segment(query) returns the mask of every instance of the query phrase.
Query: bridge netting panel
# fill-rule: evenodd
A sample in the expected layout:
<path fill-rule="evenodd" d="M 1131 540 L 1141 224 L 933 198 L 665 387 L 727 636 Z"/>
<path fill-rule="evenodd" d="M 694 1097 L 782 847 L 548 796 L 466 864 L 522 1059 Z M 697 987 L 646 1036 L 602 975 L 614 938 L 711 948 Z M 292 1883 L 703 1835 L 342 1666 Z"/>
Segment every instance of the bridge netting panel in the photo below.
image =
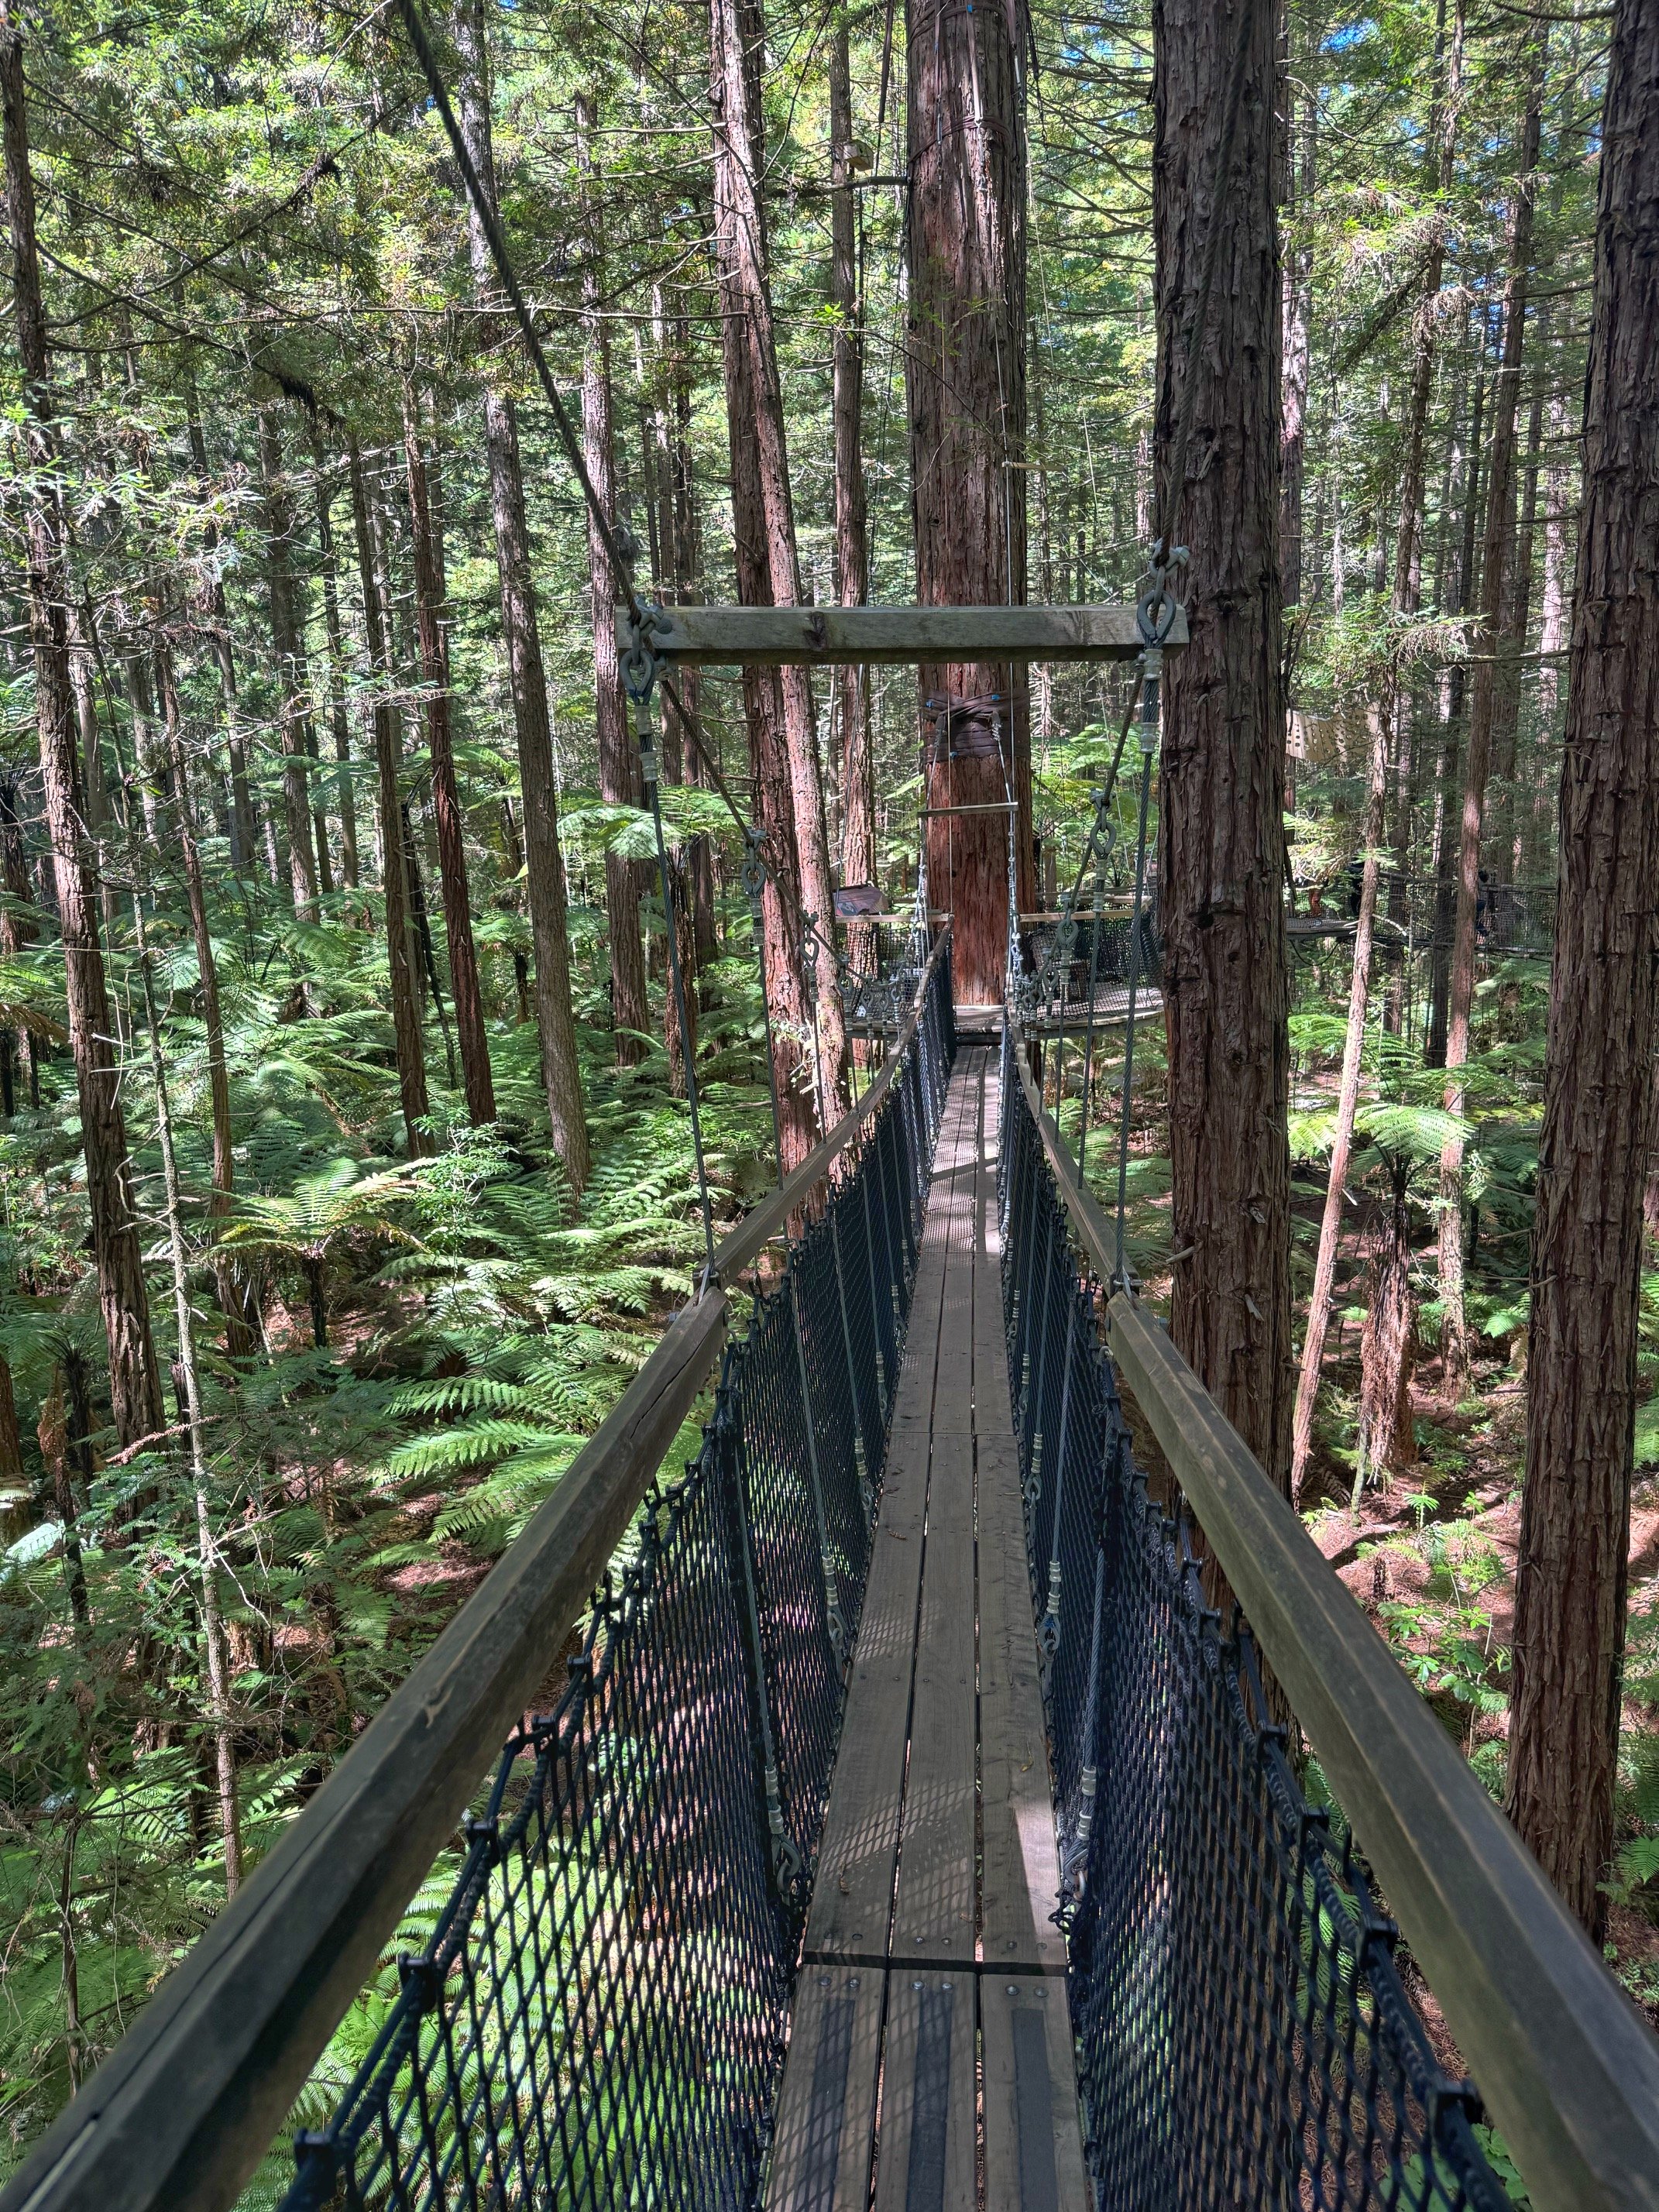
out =
<path fill-rule="evenodd" d="M 1055 1783 L 1073 2014 L 1088 2159 L 1101 2212 L 1234 2212 L 1234 2208 L 1410 2208 L 1410 2212 L 1506 2212 L 1510 2203 L 1473 2133 L 1479 2102 L 1438 2066 L 1394 1957 L 1395 1937 L 1350 1836 L 1306 1800 L 1265 1704 L 1249 1632 L 1208 1610 L 1190 1524 L 1153 1501 L 1134 1462 L 1090 1284 L 1073 1255 L 1066 1211 L 1011 1057 L 1005 1048 L 1000 1186 L 1010 1370 Z"/>
<path fill-rule="evenodd" d="M 526 1723 L 505 1746 L 483 1814 L 469 1820 L 462 1868 L 430 1942 L 400 1964 L 400 1991 L 327 2128 L 300 2136 L 286 2212 L 323 2208 L 668 2207 L 734 2212 L 756 2202 L 787 2027 L 790 1986 L 842 1717 L 843 1673 L 867 1577 L 870 1532 L 954 1036 L 948 954 L 936 963 L 921 1022 L 897 1078 L 817 1217 L 790 1246 L 786 1273 L 753 1302 L 745 1334 L 727 1346 L 700 1454 L 678 1478 L 652 1492 L 592 1607 L 556 1709 Z"/>

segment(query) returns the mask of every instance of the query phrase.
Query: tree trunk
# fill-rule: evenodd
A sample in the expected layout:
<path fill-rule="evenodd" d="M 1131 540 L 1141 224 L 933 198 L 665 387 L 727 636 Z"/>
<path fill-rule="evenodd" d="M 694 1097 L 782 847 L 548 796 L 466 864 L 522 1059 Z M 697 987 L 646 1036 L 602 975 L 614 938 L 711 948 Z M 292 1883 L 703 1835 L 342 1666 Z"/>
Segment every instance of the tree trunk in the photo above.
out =
<path fill-rule="evenodd" d="M 1518 863 L 1517 756 L 1523 658 L 1531 619 L 1540 468 L 1544 411 L 1541 370 L 1535 373 L 1529 410 L 1522 494 L 1500 626 L 1492 755 L 1497 787 L 1492 871 L 1495 881 L 1506 884 L 1515 882 Z M 1548 348 L 1547 316 L 1539 331 L 1540 351 Z"/>
<path fill-rule="evenodd" d="M 1273 199 L 1275 76 L 1273 9 L 1249 0 L 1220 10 L 1194 0 L 1160 0 L 1154 11 L 1154 228 L 1158 252 L 1160 340 L 1155 448 L 1164 475 L 1187 374 L 1198 379 L 1188 474 L 1176 534 L 1192 548 L 1190 642 L 1168 665 L 1159 836 L 1175 1242 L 1194 1253 L 1176 1272 L 1171 1328 L 1176 1344 L 1277 1484 L 1288 1480 L 1292 1358 L 1289 1297 L 1288 967 L 1282 900 L 1286 860 L 1282 810 L 1285 750 L 1278 560 L 1280 295 Z M 1213 203 L 1217 138 L 1238 41 L 1237 4 L 1253 8 L 1232 178 L 1219 215 Z M 1178 335 L 1187 325 L 1210 222 L 1225 222 L 1206 343 L 1183 368 Z"/>
<path fill-rule="evenodd" d="M 1286 164 L 1291 185 L 1286 213 L 1295 223 L 1296 249 L 1285 258 L 1283 283 L 1283 417 L 1280 436 L 1281 465 L 1279 541 L 1282 601 L 1286 607 L 1299 608 L 1302 601 L 1305 422 L 1310 368 L 1310 325 L 1312 310 L 1312 226 L 1318 103 L 1310 88 L 1301 98 L 1300 162 L 1292 152 Z"/>
<path fill-rule="evenodd" d="M 317 922 L 319 884 L 309 798 L 310 704 L 301 587 L 292 571 L 291 544 L 296 526 L 285 474 L 275 410 L 268 406 L 258 412 L 258 437 L 268 535 L 268 586 L 270 622 L 280 691 L 277 726 L 283 758 L 283 793 L 293 902 L 296 918 L 309 924 Z"/>
<path fill-rule="evenodd" d="M 1560 863 L 1528 1329 L 1527 1464 L 1518 1560 L 1508 1791 L 1509 1814 L 1571 1908 L 1599 1942 L 1604 1923 L 1621 1709 L 1638 1352 L 1643 1199 L 1656 1030 L 1656 914 L 1659 912 L 1659 596 L 1655 588 L 1652 520 L 1659 492 L 1659 392 L 1652 366 L 1659 325 L 1659 14 L 1643 0 L 1619 0 L 1614 10 L 1601 162 L 1576 598 L 1572 618 L 1566 746 L 1560 789 Z"/>
<path fill-rule="evenodd" d="M 943 0 L 912 0 L 907 122 L 911 181 L 906 349 L 918 600 L 927 605 L 1024 603 L 1026 597 L 1026 155 L 1020 77 L 1029 22 L 1024 0 L 1000 8 L 963 9 Z M 1029 911 L 1036 896 L 1031 829 L 1027 684 L 1024 669 L 984 662 L 921 669 L 929 806 L 1015 805 L 1012 842 L 1018 907 Z M 1004 994 L 1009 896 L 1010 817 L 995 811 L 929 819 L 927 839 L 929 899 L 952 911 L 954 994 L 962 1005 L 998 1003 Z"/>
<path fill-rule="evenodd" d="M 607 516 L 617 512 L 617 475 L 609 337 L 601 308 L 604 246 L 592 143 L 596 106 L 590 95 L 579 95 L 575 104 L 578 160 L 584 182 L 583 233 L 587 246 L 582 270 L 583 329 L 582 406 L 584 455 L 590 478 Z M 599 531 L 590 512 L 587 528 L 598 757 L 601 796 L 607 804 L 641 807 L 644 794 L 636 750 L 630 738 L 619 672 L 615 629 L 615 607 L 623 596 L 623 580 L 615 575 Z M 641 865 L 608 850 L 605 861 L 614 1045 L 618 1065 L 633 1066 L 643 1057 L 650 1020 L 641 922 Z"/>
<path fill-rule="evenodd" d="M 1443 733 L 1437 764 L 1432 852 L 1435 902 L 1431 951 L 1430 1018 L 1425 1052 L 1425 1066 L 1443 1068 L 1446 1063 L 1450 967 L 1455 922 L 1457 839 L 1452 833 L 1453 803 L 1458 785 L 1463 710 L 1467 695 L 1466 668 L 1457 660 L 1445 671 L 1442 703 Z M 1444 599 L 1446 613 L 1465 611 L 1474 589 L 1476 537 L 1480 507 L 1483 416 L 1486 383 L 1483 362 L 1478 362 L 1468 435 L 1461 533 L 1455 576 Z"/>
<path fill-rule="evenodd" d="M 558 842 L 558 804 L 515 412 L 509 392 L 494 380 L 485 382 L 484 416 L 502 619 L 520 762 L 527 894 L 535 957 L 535 995 L 543 1079 L 553 1146 L 573 1191 L 580 1194 L 591 1166 L 571 991 L 565 873 Z M 471 157 L 486 193 L 495 191 L 483 14 L 478 0 L 462 0 L 453 23 L 464 68 L 458 88 L 458 112 Z M 494 304 L 497 295 L 487 239 L 476 214 L 468 210 L 469 242 L 475 290 L 481 302 Z"/>
<path fill-rule="evenodd" d="M 29 875 L 17 811 L 17 771 L 0 765 L 0 887 L 7 896 L 0 909 L 0 957 L 10 962 L 34 937 L 34 930 L 20 909 L 33 904 L 33 890 Z M 15 1032 L 15 1048 L 27 1075 L 33 1109 L 39 1109 L 39 1042 L 26 1028 Z M 3 1105 L 8 1117 L 15 1110 L 14 1099 L 8 1094 Z M 7 1060 L 5 1073 L 9 1085 L 11 1078 L 11 1063 Z"/>
<path fill-rule="evenodd" d="M 418 1000 L 399 779 L 398 713 L 388 694 L 392 679 L 386 636 L 387 591 L 380 519 L 354 438 L 349 451 L 349 467 L 370 670 L 376 684 L 371 711 L 381 834 L 383 891 L 396 1055 L 408 1154 L 413 1158 L 431 1149 L 425 1125 L 429 1109 Z"/>
<path fill-rule="evenodd" d="M 157 647 L 157 677 L 173 783 L 173 838 L 185 875 L 207 1047 L 212 1146 L 212 1194 L 209 1211 L 216 1240 L 232 1208 L 234 1179 L 231 1109 L 216 957 L 210 927 L 176 683 L 171 655 L 164 647 Z M 219 1304 L 226 1323 L 226 1351 L 232 1359 L 251 1357 L 255 1340 L 247 1313 L 246 1293 L 233 1255 L 219 1249 L 212 1256 Z"/>
<path fill-rule="evenodd" d="M 689 322 L 678 316 L 671 323 L 665 356 L 671 386 L 669 447 L 672 484 L 672 557 L 668 564 L 675 602 L 690 605 L 700 596 L 702 569 L 702 531 L 691 441 L 691 373 Z M 720 956 L 716 921 L 713 841 L 702 834 L 690 841 L 685 860 L 697 971 L 708 968 Z M 681 677 L 682 695 L 691 714 L 698 712 L 700 696 L 697 669 L 687 668 Z M 684 765 L 686 782 L 705 787 L 706 774 L 696 748 L 689 746 Z"/>
<path fill-rule="evenodd" d="M 711 87 L 714 132 L 714 259 L 722 311 L 722 339 L 732 450 L 734 530 L 738 541 L 739 597 L 745 604 L 787 605 L 803 603 L 769 277 L 768 231 L 761 181 L 766 160 L 759 89 L 763 36 L 759 0 L 711 0 Z M 784 908 L 769 894 L 767 967 L 779 990 L 774 1020 L 790 1018 L 784 1002 L 805 980 L 798 950 L 781 959 L 770 930 L 815 927 L 823 941 L 834 942 L 833 884 L 810 671 L 795 665 L 758 687 L 745 671 L 745 691 L 767 697 L 767 712 L 750 720 L 751 747 L 769 757 L 781 732 L 783 759 L 757 758 L 756 786 L 769 785 L 771 815 L 762 812 L 770 862 L 781 872 L 786 864 L 777 812 L 781 796 L 793 817 L 793 860 L 799 890 Z M 845 1109 L 843 1020 L 833 976 L 826 974 L 816 997 L 817 1082 L 823 1126 L 826 1130 Z M 803 987 L 799 1013 L 810 1017 Z"/>
<path fill-rule="evenodd" d="M 1379 1235 L 1372 1285 L 1361 1337 L 1361 1385 L 1358 1421 L 1358 1469 L 1355 1488 L 1356 1497 L 1370 1470 L 1379 1470 L 1385 1480 L 1413 1466 L 1417 1454 L 1410 1386 L 1416 1359 L 1416 1302 L 1411 1280 L 1407 1163 L 1390 1163 L 1392 1184 L 1389 1218 Z"/>
<path fill-rule="evenodd" d="M 313 438 L 316 510 L 325 635 L 328 653 L 331 721 L 337 772 L 337 787 L 341 841 L 341 879 L 346 890 L 358 889 L 360 867 L 349 724 L 345 692 L 346 654 L 339 608 L 337 551 L 331 521 L 332 492 L 320 440 Z"/>
<path fill-rule="evenodd" d="M 1371 756 L 1365 818 L 1359 908 L 1356 923 L 1346 1029 L 1330 1164 L 1292 1422 L 1291 1495 L 1300 1499 L 1311 1449 L 1313 1422 L 1334 1282 L 1334 1272 L 1361 1078 L 1392 734 L 1392 715 L 1386 704 L 1377 702 L 1370 709 Z"/>
<path fill-rule="evenodd" d="M 854 130 L 847 19 L 838 12 L 831 30 L 829 81 L 832 174 L 831 303 L 835 315 L 832 366 L 836 575 L 839 602 L 845 606 L 864 605 L 868 597 L 866 489 L 861 440 L 864 344 L 854 199 Z M 876 861 L 872 707 L 867 669 L 850 663 L 837 670 L 842 817 L 842 880 L 849 885 L 875 883 Z"/>
<path fill-rule="evenodd" d="M 232 796 L 231 838 L 233 867 L 240 873 L 252 868 L 259 837 L 247 777 L 246 744 L 240 725 L 234 662 L 227 599 L 216 562 L 210 564 L 210 580 L 203 586 L 199 604 L 206 620 L 210 648 L 220 675 Z M 191 447 L 204 503 L 210 492 L 207 453 L 192 383 L 190 390 L 188 418 Z M 216 523 L 204 524 L 204 541 L 210 556 L 221 540 Z"/>
<path fill-rule="evenodd" d="M 27 131 L 21 37 L 10 0 L 0 0 L 0 117 L 3 119 L 8 212 L 13 259 L 13 299 L 23 378 L 29 459 L 40 480 L 30 487 L 26 520 L 27 592 L 45 809 L 53 860 L 91 1220 L 117 1433 L 125 1447 L 165 1425 L 137 1223 L 132 1205 L 120 1079 L 98 927 L 96 894 L 88 862 L 77 764 L 67 623 L 68 589 L 63 520 L 50 482 L 57 452 Z"/>
<path fill-rule="evenodd" d="M 1473 642 L 1474 662 L 1458 852 L 1457 900 L 1449 976 L 1445 1103 L 1448 1110 L 1462 1114 L 1466 1093 L 1454 1073 L 1468 1060 L 1480 890 L 1482 828 L 1498 690 L 1498 662 L 1514 526 L 1516 429 L 1530 266 L 1545 70 L 1546 27 L 1535 44 L 1522 131 L 1510 221 L 1501 361 L 1494 392 L 1492 440 L 1483 539 L 1480 610 Z M 1438 1249 L 1442 1305 L 1443 1396 L 1455 1403 L 1468 1384 L 1470 1355 L 1464 1304 L 1463 1140 L 1454 1134 L 1443 1148 L 1440 1167 Z"/>
<path fill-rule="evenodd" d="M 493 1123 L 496 1117 L 491 1064 L 472 930 L 463 817 L 457 782 L 451 726 L 451 691 L 448 647 L 445 627 L 446 576 L 441 539 L 429 499 L 427 465 L 412 386 L 404 383 L 404 427 L 415 577 L 416 620 L 424 694 L 423 702 L 451 984 L 462 1077 L 470 1120 L 475 1127 Z"/>

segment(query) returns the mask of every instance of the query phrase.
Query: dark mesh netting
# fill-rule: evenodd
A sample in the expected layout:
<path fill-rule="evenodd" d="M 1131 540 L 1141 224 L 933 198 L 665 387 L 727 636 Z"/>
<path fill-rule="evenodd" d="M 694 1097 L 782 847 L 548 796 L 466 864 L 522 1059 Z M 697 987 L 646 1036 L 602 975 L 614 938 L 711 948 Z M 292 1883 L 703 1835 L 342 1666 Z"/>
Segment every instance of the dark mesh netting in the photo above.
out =
<path fill-rule="evenodd" d="M 701 1453 L 678 1480 L 651 1496 L 594 1604 L 561 1703 L 507 1743 L 483 1817 L 469 1821 L 462 1869 L 431 1942 L 400 1965 L 401 1991 L 327 2130 L 300 2137 L 286 2212 L 319 2207 L 744 2208 L 756 2202 L 784 2041 L 793 1970 L 841 1723 L 844 1651 L 856 1626 L 927 1178 L 954 1045 L 948 957 L 940 958 L 900 1075 L 771 1289 L 754 1300 L 747 1334 L 727 1346 Z"/>
<path fill-rule="evenodd" d="M 1088 2154 L 1102 2212 L 1235 2212 L 1235 2208 L 1401 2207 L 1415 2212 L 1501 2211 L 1509 2203 L 1472 2133 L 1477 2100 L 1437 2066 L 1392 1957 L 1396 1930 L 1379 1911 L 1355 1850 L 1304 1796 L 1264 1705 L 1248 1631 L 1230 1637 L 1206 1602 L 1187 1524 L 1165 1516 L 1134 1467 L 1089 1285 L 1073 1256 L 1064 1209 L 1010 1054 L 1005 1052 L 1000 1164 L 1006 1320 L 1057 1795 L 1073 2009 Z"/>

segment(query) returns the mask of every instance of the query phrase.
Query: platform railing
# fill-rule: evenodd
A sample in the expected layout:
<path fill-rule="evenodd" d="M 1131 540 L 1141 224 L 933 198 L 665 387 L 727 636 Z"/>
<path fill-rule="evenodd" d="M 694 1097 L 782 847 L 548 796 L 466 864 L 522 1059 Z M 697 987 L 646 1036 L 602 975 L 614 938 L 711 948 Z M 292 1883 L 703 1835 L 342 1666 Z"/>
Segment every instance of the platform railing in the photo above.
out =
<path fill-rule="evenodd" d="M 1497 2128 L 1535 2208 L 1659 2207 L 1659 2045 L 1371 1624 L 1146 1308 L 1123 1291 L 1106 1300 L 1116 1240 L 1044 1108 L 1023 1044 L 1005 1035 L 1001 1160 L 1006 1312 L 1039 1635 L 1050 1650 L 1046 1676 L 1085 2132 L 1102 2212 L 1183 2212 L 1206 2206 L 1504 2207 L 1509 2201 L 1474 2130 L 1484 2116 Z M 1341 1811 L 1310 1807 L 1262 1693 L 1260 1649 Z M 1443 2074 L 1407 1993 L 1395 1947 L 1400 1930 L 1480 2091 Z M 1180 1491 L 1154 1504 L 1131 1450 L 1119 1379 L 1158 1441 Z M 1237 1618 L 1206 1609 L 1201 1560 L 1212 1554 L 1237 1597 Z"/>
<path fill-rule="evenodd" d="M 301 2134 L 291 2207 L 658 2203 L 721 2209 L 749 2201 L 768 2136 L 799 1930 L 841 1718 L 844 1652 L 855 1629 L 935 1140 L 954 1044 L 948 930 L 937 940 L 898 1036 L 861 1099 L 794 1174 L 726 1238 L 699 1291 L 544 1505 L 0 2195 L 3 2212 L 216 2212 L 236 2202 L 441 1852 L 460 1841 L 457 1878 L 430 1941 L 399 1960 L 398 1989 L 368 2057 L 325 2126 Z M 666 1454 L 718 1368 L 712 1413 L 694 1462 L 659 1479 Z M 787 1254 L 766 1287 L 740 1297 L 737 1279 L 780 1237 Z M 549 1712 L 531 1710 L 556 1669 L 568 1679 Z"/>

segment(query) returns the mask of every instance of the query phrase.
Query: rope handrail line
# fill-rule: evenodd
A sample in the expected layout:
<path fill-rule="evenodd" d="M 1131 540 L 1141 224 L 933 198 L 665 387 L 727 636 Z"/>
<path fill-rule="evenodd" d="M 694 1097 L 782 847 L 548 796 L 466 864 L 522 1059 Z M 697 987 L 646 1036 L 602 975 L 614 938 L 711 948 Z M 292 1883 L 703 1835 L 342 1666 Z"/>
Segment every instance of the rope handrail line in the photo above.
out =
<path fill-rule="evenodd" d="M 1659 2046 L 1499 1809 L 1284 1499 L 1152 1317 L 1122 1291 L 1104 1310 L 1110 1354 L 1158 1440 L 1265 1656 L 1303 1726 L 1537 2206 L 1659 2207 Z M 1009 1058 L 1086 1266 L 1108 1282 L 1115 1262 L 1115 1231 L 1076 1169 L 1037 1091 L 1023 1043 L 1014 1042 Z"/>
<path fill-rule="evenodd" d="M 948 931 L 935 945 L 902 1032 L 871 1088 L 789 1181 L 715 1250 L 713 1283 L 671 1321 L 656 1350 L 528 1524 L 240 1891 L 165 1981 L 120 2043 L 46 2132 L 0 2195 L 0 2212 L 215 2212 L 229 2206 L 269 2146 L 338 2021 L 368 1978 L 409 1904 L 479 1788 L 481 1746 L 498 1747 L 519 1724 L 581 1614 L 727 1343 L 731 1306 L 723 1285 L 779 1231 L 862 1132 L 885 1160 L 890 1116 L 869 1123 L 902 1073 L 907 1091 L 937 1024 L 928 1012 L 949 978 Z M 889 1381 L 897 1373 L 894 1316 L 889 1308 L 872 1322 Z M 901 1219 L 896 1264 L 912 1265 L 916 1223 Z M 880 1439 L 869 1430 L 862 1439 L 867 1462 Z"/>

